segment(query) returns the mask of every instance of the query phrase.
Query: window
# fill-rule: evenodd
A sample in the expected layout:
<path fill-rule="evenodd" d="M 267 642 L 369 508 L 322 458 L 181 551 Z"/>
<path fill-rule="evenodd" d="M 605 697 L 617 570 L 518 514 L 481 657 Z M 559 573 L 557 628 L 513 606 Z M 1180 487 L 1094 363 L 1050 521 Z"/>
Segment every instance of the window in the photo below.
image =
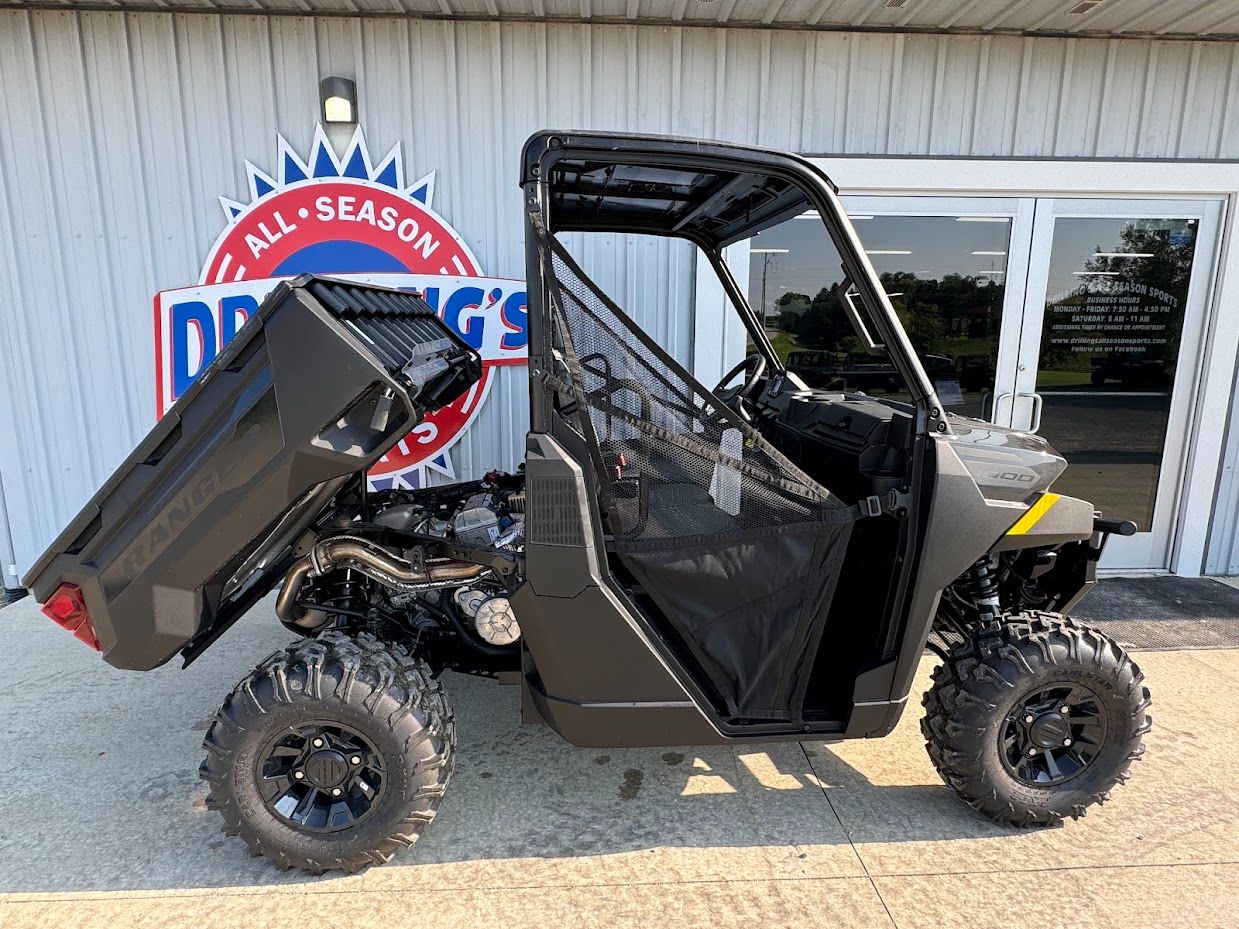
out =
<path fill-rule="evenodd" d="M 853 223 L 904 327 L 945 407 L 967 415 L 980 416 L 993 389 L 1011 224 L 1008 217 L 877 215 L 852 215 Z M 812 387 L 862 391 L 905 401 L 909 397 L 901 378 L 887 359 L 867 353 L 849 324 L 841 302 L 844 276 L 823 224 L 811 211 L 751 238 L 749 296 L 781 358 Z"/>

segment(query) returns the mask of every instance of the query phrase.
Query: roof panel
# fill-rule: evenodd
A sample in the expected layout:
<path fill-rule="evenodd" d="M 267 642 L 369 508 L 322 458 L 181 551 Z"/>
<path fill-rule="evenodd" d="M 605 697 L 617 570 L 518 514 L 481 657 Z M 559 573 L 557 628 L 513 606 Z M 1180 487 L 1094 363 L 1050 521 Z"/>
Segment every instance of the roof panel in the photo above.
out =
<path fill-rule="evenodd" d="M 839 29 L 846 28 L 1087 35 L 1239 38 L 1239 7 L 1234 0 L 87 0 L 86 4 L 63 0 L 0 0 L 0 7 L 148 9 L 157 4 L 172 11 L 247 10 L 255 13 L 402 14 L 472 18 L 501 18 L 700 25 L 718 23 L 736 26 Z"/>
<path fill-rule="evenodd" d="M 1178 4 L 1168 3 L 1163 0 L 1126 0 L 1122 4 L 1110 0 L 1104 1 L 1086 9 L 1085 3 L 1078 3 L 1052 15 L 1040 28 L 1061 30 L 1080 34 L 1099 33 L 1127 34 L 1152 31 L 1157 27 L 1177 21 L 1186 9 L 1199 0 L 1182 0 Z"/>
<path fill-rule="evenodd" d="M 1171 26 L 1175 31 L 1184 30 L 1202 35 L 1225 34 L 1233 35 L 1239 33 L 1239 10 L 1233 0 L 1224 0 L 1220 4 L 1216 2 L 1192 11 L 1177 23 L 1172 22 Z"/>

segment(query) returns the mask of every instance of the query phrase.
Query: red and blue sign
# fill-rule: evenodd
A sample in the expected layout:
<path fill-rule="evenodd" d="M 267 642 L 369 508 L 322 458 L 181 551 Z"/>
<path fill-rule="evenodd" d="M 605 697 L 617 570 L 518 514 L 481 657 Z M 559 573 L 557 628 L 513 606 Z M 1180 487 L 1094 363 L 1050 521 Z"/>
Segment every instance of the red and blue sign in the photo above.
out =
<path fill-rule="evenodd" d="M 250 203 L 220 198 L 229 222 L 209 252 L 197 286 L 160 292 L 155 298 L 157 413 L 162 416 L 235 334 L 280 279 L 304 273 L 319 273 L 416 290 L 483 358 L 483 377 L 465 395 L 422 421 L 369 472 L 375 488 L 425 486 L 427 469 L 455 478 L 450 449 L 475 420 L 490 390 L 496 366 L 527 363 L 527 300 L 524 282 L 483 276 L 479 263 L 458 233 L 430 207 L 434 181 L 433 172 L 406 186 L 399 145 L 375 166 L 359 128 L 342 157 L 337 157 L 319 126 L 309 160 L 305 161 L 280 137 L 277 172 L 274 177 L 247 163 Z"/>

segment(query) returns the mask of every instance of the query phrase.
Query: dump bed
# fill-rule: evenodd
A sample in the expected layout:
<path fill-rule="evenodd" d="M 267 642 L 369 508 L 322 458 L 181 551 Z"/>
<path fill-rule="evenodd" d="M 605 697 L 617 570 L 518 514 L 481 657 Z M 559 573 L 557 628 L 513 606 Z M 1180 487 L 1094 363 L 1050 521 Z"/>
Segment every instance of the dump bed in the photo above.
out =
<path fill-rule="evenodd" d="M 23 581 L 43 603 L 63 584 L 77 584 L 106 661 L 121 668 L 145 669 L 160 665 L 182 648 L 194 654 L 276 584 L 287 565 L 290 547 L 352 475 L 374 463 L 426 414 L 450 402 L 481 377 L 481 359 L 414 293 L 306 276 L 281 284 L 34 565 Z"/>

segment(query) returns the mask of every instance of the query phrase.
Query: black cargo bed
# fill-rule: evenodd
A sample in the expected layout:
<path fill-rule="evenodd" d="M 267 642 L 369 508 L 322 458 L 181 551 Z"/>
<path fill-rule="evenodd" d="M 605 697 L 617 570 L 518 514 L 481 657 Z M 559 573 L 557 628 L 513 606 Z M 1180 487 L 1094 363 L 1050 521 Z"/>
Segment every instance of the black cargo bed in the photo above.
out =
<path fill-rule="evenodd" d="M 277 287 L 223 351 L 181 397 L 30 570 L 23 581 L 42 603 L 64 582 L 79 586 L 106 660 L 120 668 L 145 669 L 160 665 L 181 649 L 219 633 L 281 579 L 287 549 L 352 475 L 371 466 L 426 414 L 448 404 L 481 377 L 481 357 L 443 323 L 419 295 L 305 275 Z"/>

